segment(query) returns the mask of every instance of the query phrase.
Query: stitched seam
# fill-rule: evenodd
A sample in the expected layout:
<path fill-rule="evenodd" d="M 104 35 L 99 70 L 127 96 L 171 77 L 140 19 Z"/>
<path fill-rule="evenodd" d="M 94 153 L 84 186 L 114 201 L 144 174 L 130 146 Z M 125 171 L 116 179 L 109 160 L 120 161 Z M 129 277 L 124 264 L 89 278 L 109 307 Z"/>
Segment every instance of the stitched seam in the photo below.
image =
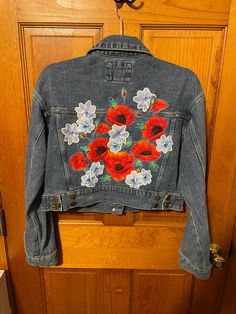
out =
<path fill-rule="evenodd" d="M 60 118 L 59 114 L 57 114 L 54 119 L 54 124 L 55 122 L 56 129 L 60 130 L 60 132 L 57 132 L 57 136 L 58 146 L 59 148 L 62 165 L 65 177 L 65 182 L 69 190 L 74 189 L 71 178 L 71 175 L 70 170 L 66 161 L 67 160 L 66 156 L 66 152 L 65 143 L 62 138 L 61 135 L 61 130 L 59 126 L 60 122 L 59 120 Z"/>
<path fill-rule="evenodd" d="M 192 218 L 193 224 L 197 239 L 198 245 L 200 249 L 202 261 L 204 261 L 203 256 L 203 252 L 200 242 L 196 226 L 193 215 L 192 214 L 191 205 L 190 207 L 188 203 L 185 198 L 185 201 L 189 209 L 189 214 Z M 203 264 L 204 266 L 204 263 Z"/>
<path fill-rule="evenodd" d="M 166 168 L 166 165 L 169 158 L 169 154 L 167 153 L 166 155 L 165 153 L 161 163 L 157 177 L 155 186 L 155 190 L 159 189 L 158 188 L 158 186 L 160 186 L 163 175 Z M 170 124 L 169 136 L 170 135 L 171 135 L 173 139 L 174 136 L 174 133 L 176 125 L 176 121 L 177 120 L 173 119 Z M 163 205 L 162 203 L 162 207 L 163 209 Z"/>
<path fill-rule="evenodd" d="M 191 103 L 190 106 L 190 111 L 191 115 L 193 110 L 194 111 L 197 106 L 201 101 L 205 99 L 204 97 L 204 93 L 202 90 L 195 98 Z"/>
<path fill-rule="evenodd" d="M 203 270 L 204 269 L 199 269 L 197 266 L 193 265 L 191 261 L 179 250 L 179 253 L 181 256 L 187 263 L 191 268 L 201 273 L 205 273 L 209 272 L 212 266 L 211 264 L 208 268 L 207 268 Z"/>
<path fill-rule="evenodd" d="M 191 138 L 194 145 L 196 151 L 202 168 L 203 175 L 205 178 L 205 173 L 204 169 L 205 169 L 204 165 L 204 161 L 203 161 L 204 159 L 199 142 L 196 140 L 194 140 L 194 136 L 195 138 L 197 137 L 196 134 L 194 126 L 191 120 L 190 121 L 190 127 L 189 125 L 190 130 Z"/>
<path fill-rule="evenodd" d="M 27 253 L 26 251 L 26 256 L 31 260 L 46 260 L 46 259 L 51 257 L 55 255 L 56 255 L 57 251 L 57 249 L 55 250 L 51 253 L 43 256 L 38 255 L 36 256 L 31 256 L 27 254 Z"/>
<path fill-rule="evenodd" d="M 45 110 L 46 106 L 46 105 L 45 101 L 42 97 L 36 90 L 35 88 L 33 91 L 33 100 L 35 100 L 39 105 L 42 110 Z"/>
<path fill-rule="evenodd" d="M 28 175 L 26 182 L 26 185 L 28 185 L 28 181 L 31 175 L 31 173 L 33 165 L 33 161 L 36 147 L 38 143 L 39 139 L 43 132 L 44 128 L 44 126 L 42 126 L 42 128 L 38 135 L 38 137 L 36 138 L 34 146 L 33 145 L 30 161 L 30 165 Z"/>

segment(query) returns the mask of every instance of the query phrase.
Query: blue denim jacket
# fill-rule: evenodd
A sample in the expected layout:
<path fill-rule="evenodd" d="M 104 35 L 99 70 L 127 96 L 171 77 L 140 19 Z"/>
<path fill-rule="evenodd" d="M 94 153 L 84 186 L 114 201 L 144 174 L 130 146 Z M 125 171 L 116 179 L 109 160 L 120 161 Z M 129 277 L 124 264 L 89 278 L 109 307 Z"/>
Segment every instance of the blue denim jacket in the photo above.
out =
<path fill-rule="evenodd" d="M 133 212 L 143 210 L 167 210 L 184 211 L 184 202 L 190 210 L 179 252 L 179 265 L 199 279 L 208 279 L 210 274 L 209 248 L 210 244 L 207 212 L 205 179 L 206 159 L 205 108 L 204 93 L 197 77 L 191 70 L 157 59 L 138 38 L 124 35 L 113 35 L 105 38 L 92 47 L 84 56 L 51 64 L 43 69 L 34 87 L 26 157 L 25 181 L 26 227 L 24 234 L 24 244 L 27 264 L 44 266 L 56 265 L 58 261 L 58 250 L 56 246 L 53 219 L 53 211 L 100 212 L 120 215 L 124 212 Z"/>

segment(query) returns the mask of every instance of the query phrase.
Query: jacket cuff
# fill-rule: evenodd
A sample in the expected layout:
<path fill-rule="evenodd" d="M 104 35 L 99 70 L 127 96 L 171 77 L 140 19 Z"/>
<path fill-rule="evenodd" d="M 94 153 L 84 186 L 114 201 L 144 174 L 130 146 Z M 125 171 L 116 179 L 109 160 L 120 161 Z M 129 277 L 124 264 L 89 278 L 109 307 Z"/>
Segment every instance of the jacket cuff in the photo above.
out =
<path fill-rule="evenodd" d="M 207 268 L 201 269 L 200 269 L 194 265 L 192 263 L 188 258 L 183 255 L 183 253 L 179 252 L 179 265 L 185 270 L 193 274 L 196 278 L 201 280 L 205 280 L 209 279 L 211 272 L 212 265 L 210 263 L 209 266 Z"/>
<path fill-rule="evenodd" d="M 26 254 L 26 256 L 25 260 L 29 265 L 38 266 L 53 266 L 57 264 L 58 262 L 58 257 L 57 250 L 55 250 L 55 251 L 50 254 L 49 254 L 45 256 L 30 256 Z"/>

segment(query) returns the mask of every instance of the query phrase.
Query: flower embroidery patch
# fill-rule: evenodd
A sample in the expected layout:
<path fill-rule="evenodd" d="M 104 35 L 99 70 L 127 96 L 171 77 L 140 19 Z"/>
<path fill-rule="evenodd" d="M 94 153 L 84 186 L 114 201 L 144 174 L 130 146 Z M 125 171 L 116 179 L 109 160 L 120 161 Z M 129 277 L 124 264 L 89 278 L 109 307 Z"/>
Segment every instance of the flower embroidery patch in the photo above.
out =
<path fill-rule="evenodd" d="M 109 183 L 113 180 L 118 181 L 122 180 L 131 188 L 138 189 L 142 186 L 149 185 L 152 181 L 152 171 L 156 172 L 158 167 L 156 162 L 161 155 L 172 151 L 173 141 L 171 135 L 164 134 L 168 124 L 166 119 L 158 115 L 158 112 L 168 107 L 168 105 L 164 100 L 160 99 L 146 87 L 142 90 L 138 90 L 136 95 L 132 98 L 138 109 L 134 109 L 126 105 L 127 92 L 123 87 L 121 92 L 122 102 L 112 97 L 110 106 L 106 113 L 105 122 L 96 116 L 96 107 L 89 99 L 84 103 L 79 103 L 75 109 L 77 116 L 77 120 L 71 124 L 67 123 L 61 130 L 64 135 L 64 140 L 69 145 L 76 143 L 82 142 L 79 150 L 69 158 L 69 163 L 73 170 L 78 171 L 83 171 L 81 178 L 81 186 L 94 187 L 101 180 L 102 184 Z M 132 136 L 134 132 L 137 136 Z M 145 122 L 142 121 L 145 116 Z"/>

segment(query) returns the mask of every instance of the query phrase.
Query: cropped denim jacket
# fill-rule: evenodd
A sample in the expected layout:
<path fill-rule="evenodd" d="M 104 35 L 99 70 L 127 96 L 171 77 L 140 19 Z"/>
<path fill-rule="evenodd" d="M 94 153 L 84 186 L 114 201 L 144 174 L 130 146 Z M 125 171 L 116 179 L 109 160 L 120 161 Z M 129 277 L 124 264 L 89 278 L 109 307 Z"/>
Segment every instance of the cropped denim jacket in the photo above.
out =
<path fill-rule="evenodd" d="M 208 279 L 210 274 L 209 248 L 210 244 L 206 198 L 206 185 L 205 181 L 206 161 L 205 100 L 203 91 L 197 76 L 191 70 L 156 58 L 138 38 L 124 35 L 112 35 L 103 39 L 87 51 L 87 55 L 47 65 L 41 72 L 34 87 L 32 95 L 32 105 L 26 155 L 25 174 L 25 208 L 26 226 L 24 234 L 24 246 L 27 264 L 44 266 L 57 265 L 59 251 L 56 246 L 53 216 L 53 211 L 99 212 L 120 215 L 124 212 L 159 210 L 183 211 L 185 203 L 190 210 L 179 250 L 179 265 L 199 279 Z"/>

